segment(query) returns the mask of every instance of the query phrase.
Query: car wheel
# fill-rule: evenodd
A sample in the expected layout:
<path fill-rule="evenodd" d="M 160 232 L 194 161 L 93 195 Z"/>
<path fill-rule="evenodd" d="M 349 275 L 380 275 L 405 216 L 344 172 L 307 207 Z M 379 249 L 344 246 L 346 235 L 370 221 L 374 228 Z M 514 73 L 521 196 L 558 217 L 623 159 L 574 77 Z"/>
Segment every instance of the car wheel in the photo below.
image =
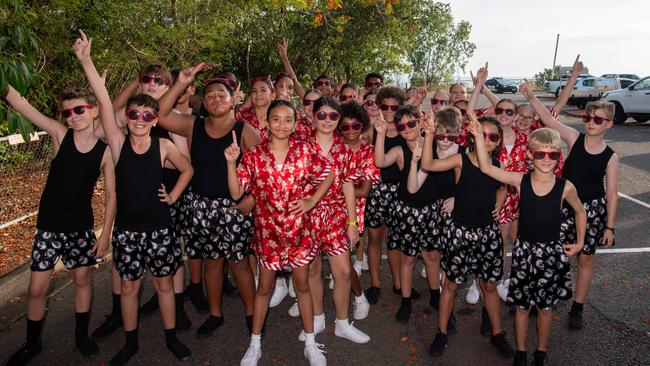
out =
<path fill-rule="evenodd" d="M 639 123 L 644 123 L 650 120 L 650 116 L 636 116 L 632 118 Z"/>
<path fill-rule="evenodd" d="M 558 98 L 560 93 L 560 87 L 558 87 L 555 92 L 555 97 Z"/>
<path fill-rule="evenodd" d="M 623 124 L 627 119 L 627 117 L 624 111 L 622 106 L 617 102 L 613 102 L 615 103 L 615 112 L 613 122 L 614 120 L 614 124 Z"/>

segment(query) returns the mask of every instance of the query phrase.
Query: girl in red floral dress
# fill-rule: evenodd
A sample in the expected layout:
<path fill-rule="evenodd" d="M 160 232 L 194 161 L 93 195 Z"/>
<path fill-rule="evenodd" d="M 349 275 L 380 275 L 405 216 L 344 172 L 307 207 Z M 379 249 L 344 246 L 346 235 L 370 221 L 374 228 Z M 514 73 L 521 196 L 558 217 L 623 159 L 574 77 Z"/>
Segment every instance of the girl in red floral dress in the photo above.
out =
<path fill-rule="evenodd" d="M 249 190 L 256 200 L 255 212 L 254 237 L 251 246 L 257 253 L 260 277 L 255 299 L 251 343 L 240 365 L 256 365 L 261 356 L 261 333 L 277 271 L 291 271 L 305 333 L 305 357 L 313 364 L 325 365 L 325 358 L 314 338 L 313 307 L 308 278 L 308 265 L 318 253 L 318 247 L 313 237 L 311 220 L 308 213 L 326 193 L 334 178 L 329 162 L 318 153 L 319 148 L 312 143 L 299 140 L 291 136 L 296 127 L 296 110 L 289 101 L 276 100 L 268 107 L 268 118 L 271 138 L 246 151 L 237 168 L 236 162 L 241 150 L 235 141 L 224 153 L 228 162 L 228 183 L 231 196 L 238 198 Z"/>

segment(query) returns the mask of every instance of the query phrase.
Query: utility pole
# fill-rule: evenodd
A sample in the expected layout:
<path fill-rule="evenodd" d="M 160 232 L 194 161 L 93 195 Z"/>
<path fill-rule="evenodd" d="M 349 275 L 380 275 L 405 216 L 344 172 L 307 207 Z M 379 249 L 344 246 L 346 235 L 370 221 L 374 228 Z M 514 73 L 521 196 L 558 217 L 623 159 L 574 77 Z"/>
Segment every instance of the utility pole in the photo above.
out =
<path fill-rule="evenodd" d="M 553 62 L 552 71 L 553 77 L 555 77 L 555 70 L 557 53 L 559 41 L 560 34 L 557 34 L 555 49 L 554 58 Z"/>

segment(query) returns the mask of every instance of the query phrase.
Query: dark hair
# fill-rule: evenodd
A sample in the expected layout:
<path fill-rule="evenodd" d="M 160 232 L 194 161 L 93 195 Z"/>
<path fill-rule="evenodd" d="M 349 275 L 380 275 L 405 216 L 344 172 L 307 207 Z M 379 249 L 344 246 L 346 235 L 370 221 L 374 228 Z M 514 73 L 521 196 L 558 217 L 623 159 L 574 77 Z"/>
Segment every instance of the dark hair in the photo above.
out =
<path fill-rule="evenodd" d="M 156 114 L 159 112 L 159 103 L 152 97 L 146 94 L 138 94 L 129 98 L 126 104 L 127 108 L 131 106 L 141 106 L 153 109 Z"/>
<path fill-rule="evenodd" d="M 352 101 L 344 104 L 341 107 L 341 113 L 340 122 L 345 118 L 357 119 L 362 125 L 362 131 L 366 131 L 370 124 L 369 118 L 364 108 L 356 102 Z"/>
<path fill-rule="evenodd" d="M 260 81 L 266 83 L 269 88 L 273 90 L 274 86 L 270 75 L 262 75 L 260 76 L 255 76 L 249 79 L 249 86 L 252 90 L 253 85 L 257 82 Z"/>
<path fill-rule="evenodd" d="M 397 87 L 393 86 L 385 86 L 380 88 L 377 94 L 376 100 L 378 104 L 382 104 L 383 100 L 391 98 L 396 99 L 400 105 L 404 104 L 406 98 L 403 90 Z"/>
<path fill-rule="evenodd" d="M 509 98 L 505 98 L 500 100 L 499 100 L 495 106 L 496 107 L 503 103 L 508 103 L 512 104 L 515 110 L 515 113 L 518 114 L 518 104 L 513 100 Z"/>
<path fill-rule="evenodd" d="M 447 131 L 453 131 L 457 130 L 461 127 L 461 123 L 462 117 L 460 111 L 455 107 L 450 107 L 442 109 L 435 114 L 435 119 L 437 123 L 438 127 L 445 129 Z"/>
<path fill-rule="evenodd" d="M 313 113 L 315 113 L 321 108 L 325 106 L 328 106 L 335 110 L 340 114 L 341 114 L 341 106 L 339 102 L 334 98 L 333 97 L 328 95 L 324 95 L 315 101 L 312 109 Z"/>
<path fill-rule="evenodd" d="M 331 81 L 330 77 L 326 74 L 322 74 L 320 75 L 315 79 L 313 83 L 315 83 L 319 80 L 324 79 L 330 80 Z"/>
<path fill-rule="evenodd" d="M 449 92 L 450 94 L 454 86 L 458 85 L 461 86 L 467 91 L 467 87 L 462 83 L 458 82 L 459 83 L 455 83 L 451 85 L 449 89 Z"/>
<path fill-rule="evenodd" d="M 364 82 L 368 82 L 370 78 L 378 78 L 383 84 L 384 79 L 382 75 L 380 73 L 374 72 L 369 72 L 365 77 Z"/>
<path fill-rule="evenodd" d="M 170 85 L 171 84 L 172 76 L 169 71 L 165 66 L 157 64 L 151 64 L 153 65 L 148 65 L 144 68 L 142 70 L 139 75 L 140 77 L 152 74 L 158 76 L 165 78 L 166 82 Z"/>
<path fill-rule="evenodd" d="M 175 68 L 170 71 L 171 77 L 171 84 L 173 85 L 176 81 L 178 78 L 179 73 L 180 75 L 181 69 L 177 68 Z"/>
<path fill-rule="evenodd" d="M 359 89 L 357 85 L 353 82 L 350 82 L 343 84 L 340 90 L 341 93 L 344 89 L 348 89 L 348 88 L 353 90 L 356 92 L 358 92 Z"/>
<path fill-rule="evenodd" d="M 226 89 L 230 96 L 233 96 L 234 92 L 232 88 L 231 87 L 231 83 L 228 79 L 220 78 L 219 77 L 207 81 L 204 86 L 203 91 L 203 95 L 204 97 L 209 87 L 210 86 L 214 84 L 219 84 L 223 85 Z"/>
<path fill-rule="evenodd" d="M 394 122 L 397 125 L 401 119 L 405 116 L 409 116 L 417 118 L 421 118 L 421 114 L 419 110 L 416 108 L 410 105 L 404 105 L 396 112 Z"/>
<path fill-rule="evenodd" d="M 368 97 L 372 95 L 376 95 L 378 93 L 369 91 L 367 92 L 363 95 L 363 100 L 365 101 Z"/>
<path fill-rule="evenodd" d="M 502 146 L 503 142 L 503 130 L 499 121 L 495 117 L 491 116 L 486 116 L 478 118 L 478 122 L 482 124 L 490 124 L 496 127 L 501 138 L 498 144 L 490 156 L 494 159 L 498 159 L 501 153 Z M 475 143 L 473 135 L 469 134 L 468 144 L 471 150 L 475 150 Z"/>
<path fill-rule="evenodd" d="M 292 102 L 290 101 L 285 100 L 281 99 L 274 99 L 270 104 L 267 110 L 267 120 L 270 120 L 270 114 L 272 110 L 278 107 L 285 106 L 290 108 L 293 112 L 294 118 L 294 122 L 297 122 L 297 112 Z"/>
<path fill-rule="evenodd" d="M 276 76 L 273 82 L 274 85 L 278 82 L 283 78 L 287 78 L 293 81 L 294 83 L 294 80 L 292 76 L 288 73 L 284 72 L 279 72 Z"/>
<path fill-rule="evenodd" d="M 82 88 L 66 88 L 60 92 L 59 99 L 59 109 L 62 103 L 67 100 L 78 99 L 82 99 L 86 101 L 90 105 L 97 106 L 98 104 L 95 96 L 88 89 Z"/>
<path fill-rule="evenodd" d="M 462 100 L 456 100 L 458 101 L 454 102 L 453 106 L 457 108 L 458 106 L 458 104 L 463 104 L 468 105 L 469 101 L 465 99 L 460 99 Z"/>

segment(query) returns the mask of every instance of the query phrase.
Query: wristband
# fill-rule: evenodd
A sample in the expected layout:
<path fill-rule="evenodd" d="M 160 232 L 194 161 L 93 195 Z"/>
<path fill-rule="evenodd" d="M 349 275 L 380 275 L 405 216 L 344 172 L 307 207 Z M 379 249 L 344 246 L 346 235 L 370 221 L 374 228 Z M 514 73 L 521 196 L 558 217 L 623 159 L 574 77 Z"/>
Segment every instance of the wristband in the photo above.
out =
<path fill-rule="evenodd" d="M 612 227 L 606 226 L 607 227 L 604 229 L 609 230 L 614 234 L 615 233 L 615 229 Z"/>
<path fill-rule="evenodd" d="M 348 225 L 355 226 L 355 228 L 358 224 L 356 220 L 354 221 L 349 221 L 345 223 Z"/>

